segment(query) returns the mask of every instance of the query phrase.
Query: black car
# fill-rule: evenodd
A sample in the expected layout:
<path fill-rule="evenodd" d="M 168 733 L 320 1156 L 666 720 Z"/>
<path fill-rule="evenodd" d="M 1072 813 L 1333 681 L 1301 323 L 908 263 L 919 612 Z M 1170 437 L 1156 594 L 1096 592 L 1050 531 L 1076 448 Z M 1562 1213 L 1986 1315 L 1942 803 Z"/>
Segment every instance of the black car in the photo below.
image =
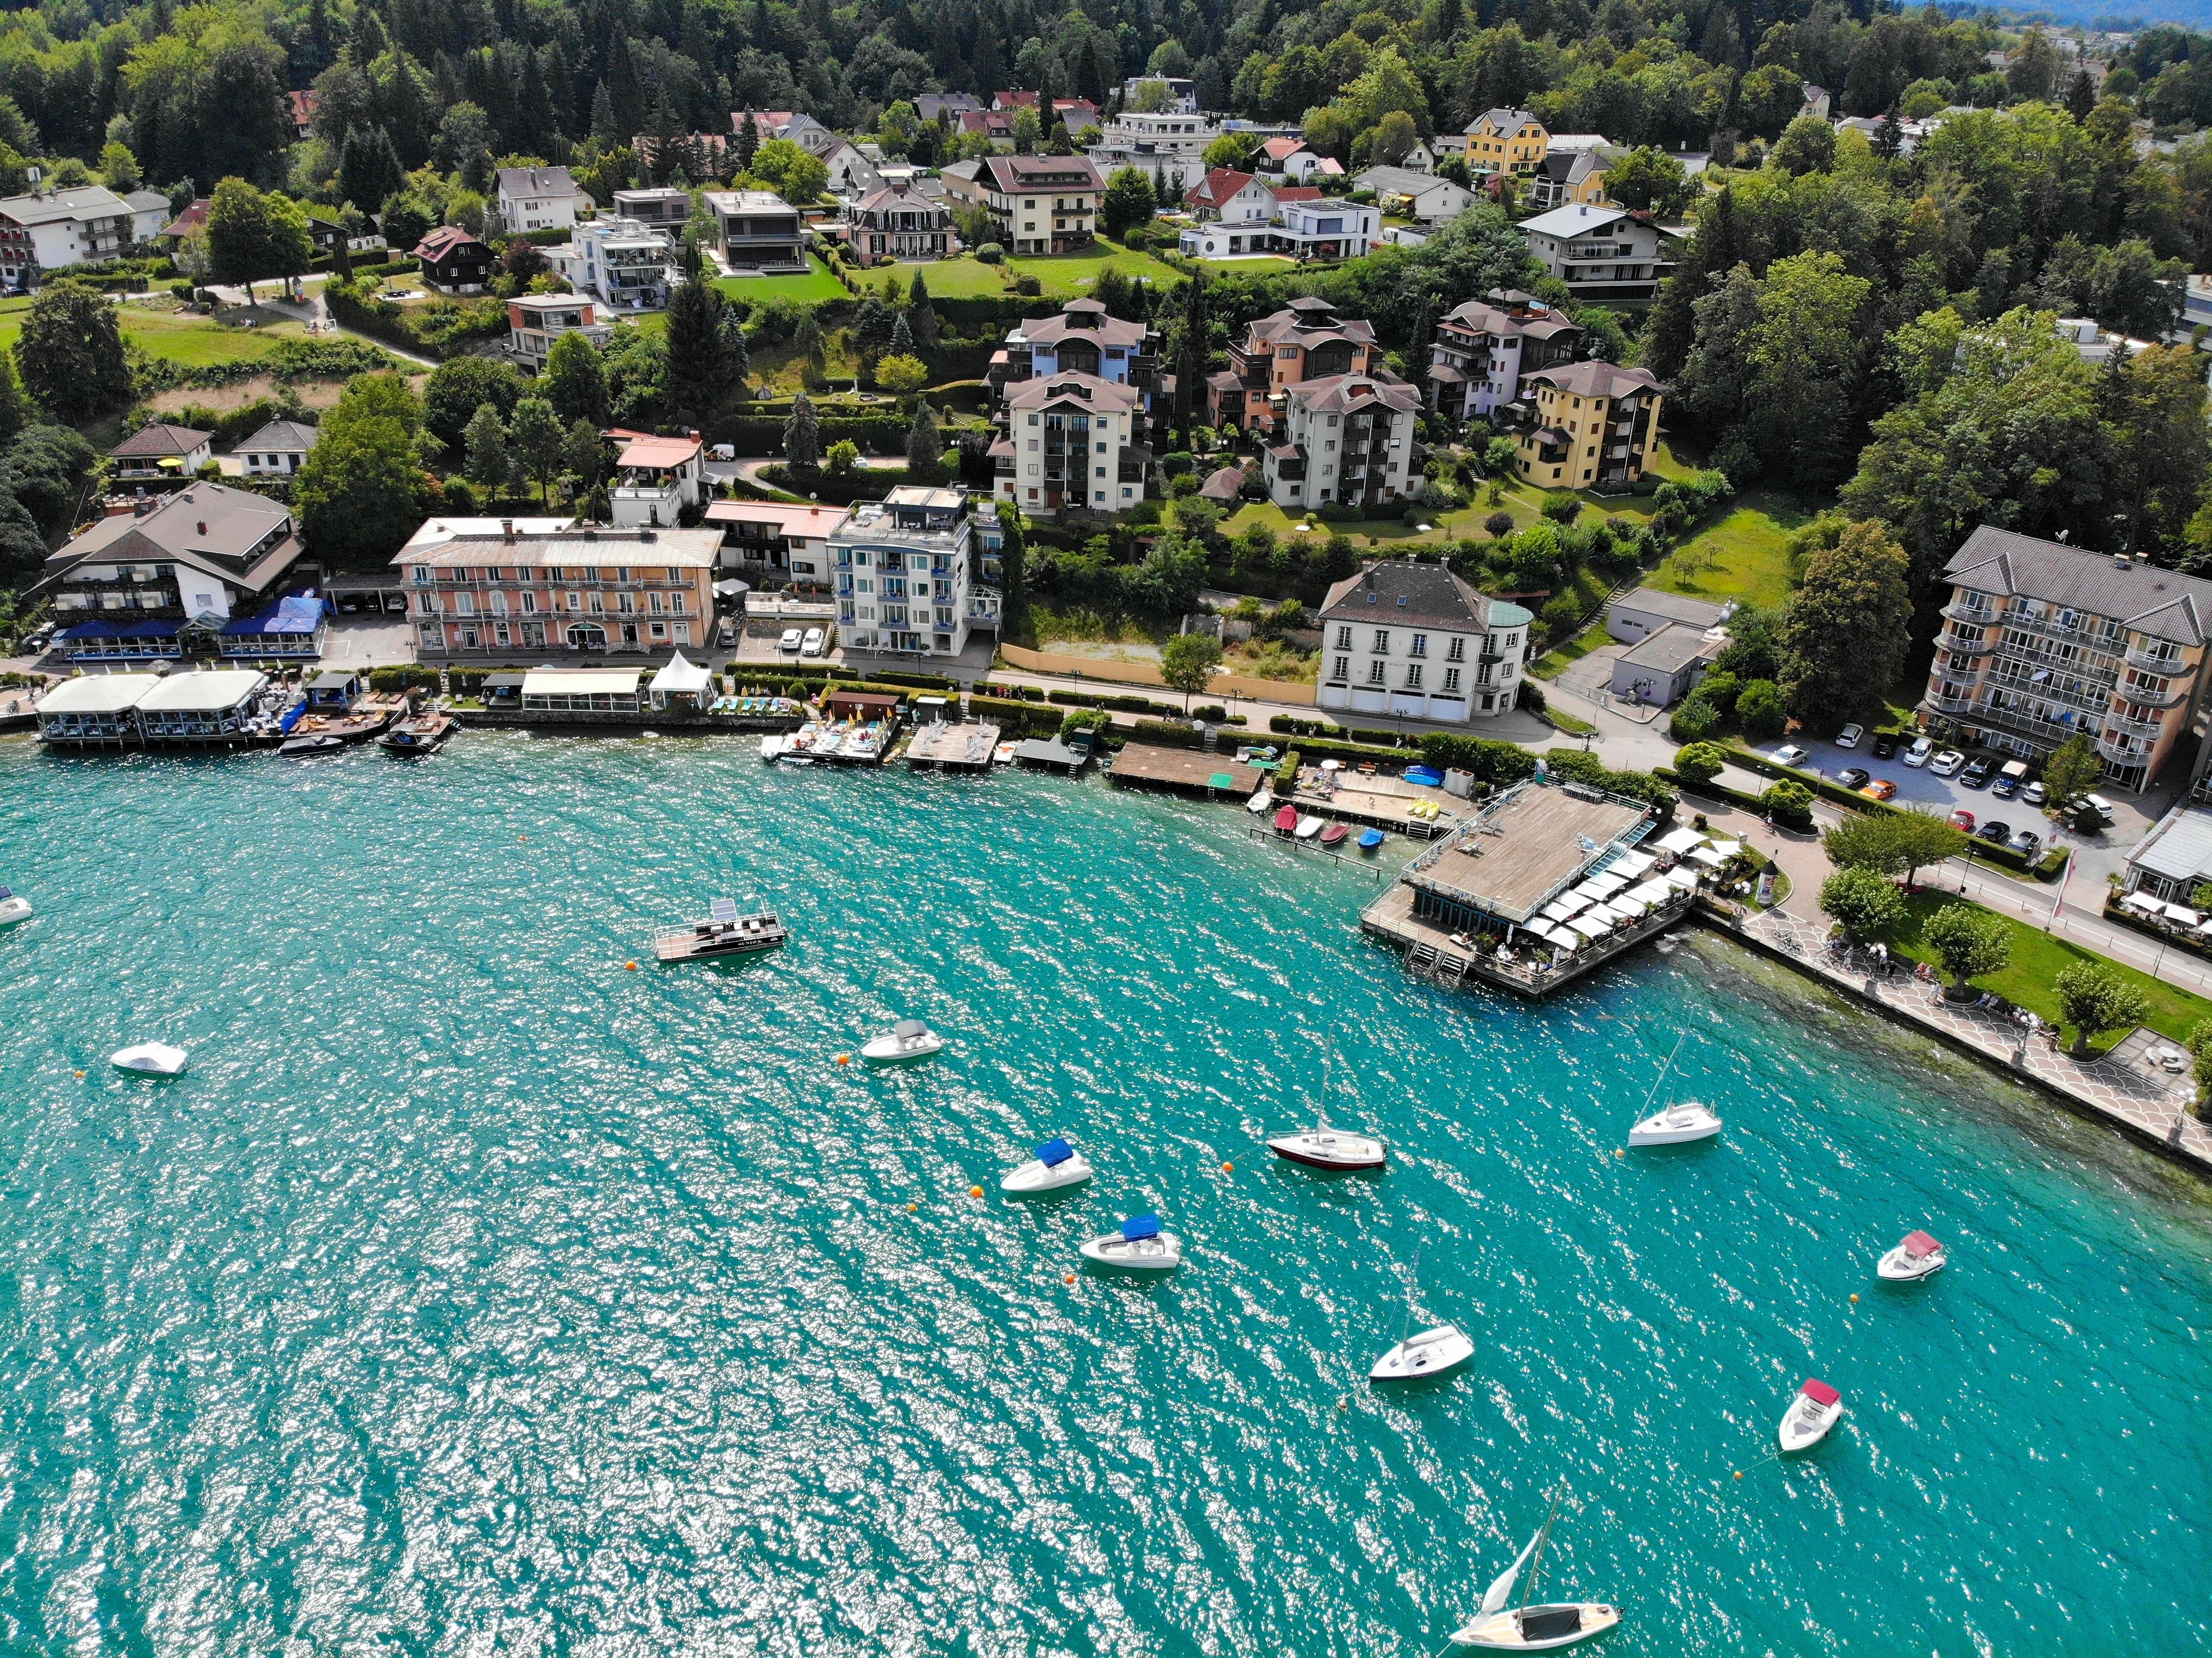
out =
<path fill-rule="evenodd" d="M 1844 788 L 1856 790 L 1866 785 L 1870 780 L 1870 774 L 1863 768 L 1853 767 L 1844 768 L 1837 774 L 1836 781 Z"/>
<path fill-rule="evenodd" d="M 2000 820 L 1990 820 L 1981 824 L 1976 831 L 1978 837 L 1993 844 L 2003 844 L 2009 841 L 2011 832 L 2008 825 Z"/>
<path fill-rule="evenodd" d="M 1965 769 L 1960 780 L 1966 786 L 1978 788 L 1986 785 L 1996 769 L 1995 763 L 1986 756 L 1973 759 Z"/>
<path fill-rule="evenodd" d="M 1872 756 L 1878 759 L 1887 759 L 1896 756 L 1899 744 L 1899 738 L 1896 732 L 1885 732 L 1877 733 L 1874 739 L 1871 750 Z"/>

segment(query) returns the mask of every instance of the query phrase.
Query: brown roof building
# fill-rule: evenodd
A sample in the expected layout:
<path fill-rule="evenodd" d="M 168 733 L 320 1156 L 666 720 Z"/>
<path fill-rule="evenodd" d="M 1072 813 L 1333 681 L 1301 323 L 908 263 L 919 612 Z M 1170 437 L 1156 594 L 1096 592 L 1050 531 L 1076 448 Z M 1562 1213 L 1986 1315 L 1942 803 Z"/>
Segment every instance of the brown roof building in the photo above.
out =
<path fill-rule="evenodd" d="M 1279 432 L 1288 389 L 1307 380 L 1341 374 L 1370 374 L 1381 366 L 1382 352 L 1370 322 L 1341 318 L 1332 303 L 1316 295 L 1292 300 L 1285 308 L 1250 323 L 1243 338 L 1230 345 L 1228 369 L 1208 378 L 1207 403 L 1210 424 L 1237 423 L 1257 434 Z"/>

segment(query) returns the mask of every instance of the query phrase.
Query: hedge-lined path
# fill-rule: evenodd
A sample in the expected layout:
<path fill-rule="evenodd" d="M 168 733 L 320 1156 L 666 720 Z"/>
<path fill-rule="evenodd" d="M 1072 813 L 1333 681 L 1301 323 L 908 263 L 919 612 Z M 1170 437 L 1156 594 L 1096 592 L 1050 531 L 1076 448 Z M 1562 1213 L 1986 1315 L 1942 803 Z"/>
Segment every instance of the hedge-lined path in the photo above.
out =
<path fill-rule="evenodd" d="M 264 307 L 303 321 L 317 321 L 336 332 L 367 342 L 409 363 L 428 370 L 439 367 L 437 360 L 399 347 L 385 339 L 345 327 L 331 317 L 319 292 L 311 288 L 305 301 L 295 303 L 288 300 L 263 301 Z"/>

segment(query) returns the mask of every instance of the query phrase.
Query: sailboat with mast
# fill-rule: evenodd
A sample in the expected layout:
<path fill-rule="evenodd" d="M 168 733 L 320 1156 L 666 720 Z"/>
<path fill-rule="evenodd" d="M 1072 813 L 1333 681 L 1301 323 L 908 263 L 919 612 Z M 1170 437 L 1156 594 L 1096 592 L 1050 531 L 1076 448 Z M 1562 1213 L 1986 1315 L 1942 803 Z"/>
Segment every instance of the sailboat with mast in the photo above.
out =
<path fill-rule="evenodd" d="M 1697 1102 L 1670 1102 L 1666 1107 L 1638 1121 L 1628 1134 L 1628 1145 L 1632 1147 L 1682 1144 L 1707 1139 L 1720 1133 L 1723 1122 L 1709 1107 Z M 1680 1036 L 1655 1082 L 1644 1108 L 1647 1112 L 1668 1078 L 1687 1034 Z"/>
<path fill-rule="evenodd" d="M 1387 1166 L 1387 1147 L 1379 1139 L 1334 1129 L 1327 1126 L 1325 1104 L 1316 1108 L 1316 1122 L 1312 1129 L 1267 1139 L 1267 1144 L 1273 1154 L 1301 1166 L 1326 1172 L 1346 1172 L 1377 1169 Z M 1323 1102 L 1328 1093 L 1332 1050 L 1324 1049 Z"/>
<path fill-rule="evenodd" d="M 1417 1251 L 1409 1279 L 1406 1331 L 1401 1340 L 1379 1357 L 1370 1370 L 1371 1382 L 1404 1382 L 1443 1376 L 1465 1363 L 1474 1354 L 1472 1341 L 1456 1325 L 1446 1321 L 1416 1332 L 1419 1255 Z"/>
<path fill-rule="evenodd" d="M 1450 1636 L 1452 1644 L 1485 1649 L 1531 1651 L 1560 1649 L 1607 1632 L 1622 1620 L 1619 1608 L 1607 1603 L 1533 1602 L 1545 1550 L 1559 1511 L 1559 1497 L 1555 1496 L 1546 1521 L 1510 1566 L 1490 1585 L 1475 1619 Z M 1524 1566 L 1528 1571 L 1528 1587 L 1519 1605 L 1509 1607 Z"/>

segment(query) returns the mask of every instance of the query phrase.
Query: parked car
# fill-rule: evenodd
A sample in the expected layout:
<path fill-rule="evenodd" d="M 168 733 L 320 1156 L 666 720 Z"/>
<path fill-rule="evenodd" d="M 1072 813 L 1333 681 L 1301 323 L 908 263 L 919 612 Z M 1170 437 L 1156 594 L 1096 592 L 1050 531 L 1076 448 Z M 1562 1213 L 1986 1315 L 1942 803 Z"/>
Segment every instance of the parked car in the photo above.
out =
<path fill-rule="evenodd" d="M 1934 750 L 1933 740 L 1923 735 L 1914 741 L 1903 756 L 1903 762 L 1906 767 L 1917 768 L 1927 764 Z"/>
<path fill-rule="evenodd" d="M 1988 783 L 1996 768 L 1992 762 L 1986 756 L 1981 756 L 1974 759 L 1966 768 L 1960 780 L 1965 786 L 1978 788 Z"/>
<path fill-rule="evenodd" d="M 1864 737 L 1864 728 L 1857 724 L 1849 724 L 1840 732 L 1835 740 L 1837 746 L 1845 749 L 1856 749 Z"/>
<path fill-rule="evenodd" d="M 1900 740 L 1898 733 L 1884 732 L 1876 734 L 1871 747 L 1872 756 L 1878 759 L 1888 759 L 1897 756 Z"/>
<path fill-rule="evenodd" d="M 802 644 L 802 630 L 793 626 L 784 630 L 780 638 L 778 647 L 780 651 L 794 653 L 800 650 Z"/>
<path fill-rule="evenodd" d="M 1846 788 L 1856 790 L 1866 785 L 1871 780 L 1871 774 L 1866 769 L 1851 766 L 1838 772 L 1836 780 L 1838 784 Z"/>
<path fill-rule="evenodd" d="M 2045 805 L 2048 799 L 2048 791 L 2045 784 L 2039 780 L 2027 783 L 2021 797 L 2026 804 L 2039 807 Z"/>
<path fill-rule="evenodd" d="M 2019 779 L 2007 773 L 2001 773 L 1994 780 L 1991 786 L 1991 793 L 1995 798 L 2007 799 L 2013 798 L 2019 791 L 2021 785 Z"/>
<path fill-rule="evenodd" d="M 806 630 L 802 641 L 801 655 L 809 658 L 819 657 L 823 654 L 826 642 L 826 635 L 822 628 L 812 628 Z"/>
<path fill-rule="evenodd" d="M 1960 808 L 1951 812 L 1948 820 L 1951 825 L 1965 832 L 1972 833 L 1976 824 L 1976 814 L 1970 810 Z"/>
<path fill-rule="evenodd" d="M 717 639 L 717 647 L 726 649 L 734 647 L 738 641 L 738 629 L 734 622 L 726 622 L 720 629 Z"/>
<path fill-rule="evenodd" d="M 2106 827 L 2112 827 L 2115 822 L 2115 811 L 2112 804 L 2103 797 L 2094 793 L 2084 797 L 2085 803 L 2093 809 Z"/>
<path fill-rule="evenodd" d="M 1866 796 L 1880 801 L 1886 802 L 1894 799 L 1898 792 L 1896 784 L 1888 779 L 1875 779 L 1857 792 Z"/>
<path fill-rule="evenodd" d="M 1791 768 L 1802 766 L 1810 757 L 1808 752 L 1802 748 L 1793 744 L 1786 744 L 1775 750 L 1771 757 L 1775 763 Z"/>
<path fill-rule="evenodd" d="M 1948 777 L 1956 774 L 1966 765 L 1966 756 L 1954 750 L 1943 750 L 1927 762 L 1929 769 L 1936 775 Z"/>
<path fill-rule="evenodd" d="M 2002 845 L 2009 841 L 2011 834 L 2010 826 L 2000 820 L 1989 820 L 1982 824 L 1977 832 L 1978 837 L 1990 843 Z"/>
<path fill-rule="evenodd" d="M 2040 835 L 2033 830 L 2023 829 L 2013 835 L 2009 843 L 2013 849 L 2031 856 L 2038 855 L 2043 847 Z"/>

